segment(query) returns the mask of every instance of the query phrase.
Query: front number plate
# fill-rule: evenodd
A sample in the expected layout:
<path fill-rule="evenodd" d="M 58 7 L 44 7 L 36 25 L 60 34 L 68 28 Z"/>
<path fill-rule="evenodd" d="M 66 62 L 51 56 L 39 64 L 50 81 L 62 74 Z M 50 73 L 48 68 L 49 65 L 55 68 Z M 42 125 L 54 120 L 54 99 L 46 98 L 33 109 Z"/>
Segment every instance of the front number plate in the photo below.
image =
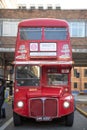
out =
<path fill-rule="evenodd" d="M 36 118 L 36 121 L 51 121 L 53 119 L 50 117 L 40 117 Z"/>

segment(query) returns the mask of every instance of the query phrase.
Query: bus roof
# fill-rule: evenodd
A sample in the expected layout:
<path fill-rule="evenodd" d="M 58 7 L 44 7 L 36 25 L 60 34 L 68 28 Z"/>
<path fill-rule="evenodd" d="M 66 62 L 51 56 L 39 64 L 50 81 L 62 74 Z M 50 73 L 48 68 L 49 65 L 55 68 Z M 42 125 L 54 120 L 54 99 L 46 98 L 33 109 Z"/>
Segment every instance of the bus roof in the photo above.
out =
<path fill-rule="evenodd" d="M 38 18 L 34 19 L 29 19 L 21 21 L 18 26 L 21 27 L 35 27 L 33 26 L 37 27 L 41 26 L 39 27 L 44 26 L 49 26 L 47 27 L 52 26 L 50 27 L 54 26 L 53 27 L 55 26 L 64 27 L 68 27 L 68 23 L 64 20 L 59 19 L 47 18 Z"/>

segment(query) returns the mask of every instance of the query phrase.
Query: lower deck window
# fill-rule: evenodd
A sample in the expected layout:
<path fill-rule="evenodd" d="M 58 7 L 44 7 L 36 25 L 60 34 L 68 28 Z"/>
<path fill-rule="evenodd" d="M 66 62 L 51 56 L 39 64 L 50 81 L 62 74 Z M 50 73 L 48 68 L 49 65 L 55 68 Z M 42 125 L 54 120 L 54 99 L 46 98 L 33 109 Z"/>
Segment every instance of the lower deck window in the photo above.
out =
<path fill-rule="evenodd" d="M 16 76 L 17 86 L 39 86 L 40 82 L 40 67 L 35 65 L 20 65 L 16 66 Z"/>
<path fill-rule="evenodd" d="M 53 74 L 48 74 L 48 85 L 67 85 L 68 83 L 68 74 L 56 74 L 58 73 L 55 74 L 51 73 Z"/>

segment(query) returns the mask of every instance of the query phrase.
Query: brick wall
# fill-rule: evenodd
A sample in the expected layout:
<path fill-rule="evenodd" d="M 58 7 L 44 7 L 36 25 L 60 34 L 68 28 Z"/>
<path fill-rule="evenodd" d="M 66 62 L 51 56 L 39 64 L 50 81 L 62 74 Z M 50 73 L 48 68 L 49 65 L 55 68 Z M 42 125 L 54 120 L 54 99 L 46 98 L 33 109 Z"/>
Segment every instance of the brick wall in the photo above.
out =
<path fill-rule="evenodd" d="M 1 41 L 0 48 L 4 48 L 2 47 L 7 48 L 14 48 L 15 46 L 16 41 L 16 37 L 0 37 L 0 43 Z"/>
<path fill-rule="evenodd" d="M 48 18 L 52 17 L 50 18 L 65 19 L 87 19 L 87 10 L 35 10 L 21 9 L 0 9 L 0 18 L 5 18 L 20 19 L 26 19 L 30 18 L 28 19 L 33 18 L 44 18 L 47 17 L 45 18 L 49 17 Z"/>

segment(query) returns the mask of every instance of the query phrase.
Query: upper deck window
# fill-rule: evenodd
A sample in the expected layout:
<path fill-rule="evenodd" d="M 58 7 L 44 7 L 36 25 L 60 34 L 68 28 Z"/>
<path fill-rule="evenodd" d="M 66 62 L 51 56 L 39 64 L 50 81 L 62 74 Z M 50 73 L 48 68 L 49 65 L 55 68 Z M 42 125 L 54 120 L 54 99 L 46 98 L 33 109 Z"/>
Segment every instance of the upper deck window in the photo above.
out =
<path fill-rule="evenodd" d="M 45 28 L 44 29 L 44 35 L 46 40 L 66 40 L 67 36 L 67 32 L 68 34 L 67 29 L 68 28 L 63 27 L 59 28 L 60 27 L 55 27 L 47 28 L 49 27 Z M 20 39 L 23 40 L 41 40 L 42 38 L 42 28 L 28 28 L 30 27 L 26 28 L 28 27 L 22 27 L 24 28 L 20 28 L 19 32 L 20 30 Z"/>
<path fill-rule="evenodd" d="M 28 28 L 22 27 L 24 28 L 20 28 L 19 32 L 20 30 L 20 39 L 23 40 L 40 40 L 42 36 L 42 28 Z"/>
<path fill-rule="evenodd" d="M 44 32 L 45 30 L 45 39 L 48 40 L 66 40 L 67 36 L 67 28 L 66 28 L 60 27 L 62 28 L 45 28 Z"/>

